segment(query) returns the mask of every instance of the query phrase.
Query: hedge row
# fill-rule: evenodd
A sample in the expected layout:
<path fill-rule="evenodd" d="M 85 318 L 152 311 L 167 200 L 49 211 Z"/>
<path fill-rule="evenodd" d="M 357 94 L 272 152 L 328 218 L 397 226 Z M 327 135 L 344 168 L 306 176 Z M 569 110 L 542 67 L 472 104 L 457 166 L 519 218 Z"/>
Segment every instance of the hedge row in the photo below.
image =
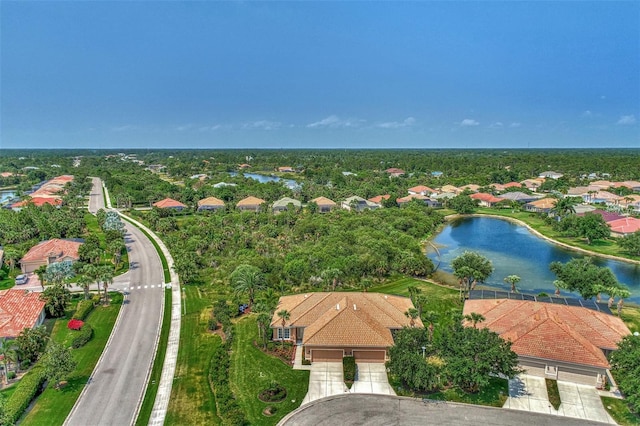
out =
<path fill-rule="evenodd" d="M 210 381 L 213 387 L 219 414 L 222 419 L 225 426 L 245 426 L 247 423 L 244 413 L 240 408 L 231 390 L 228 379 L 230 362 L 229 349 L 228 341 L 225 345 L 221 345 L 214 349 L 211 360 L 209 375 Z"/>
<path fill-rule="evenodd" d="M 71 346 L 75 349 L 77 349 L 83 346 L 91 340 L 93 336 L 93 328 L 89 324 L 85 323 L 77 333 L 75 337 L 73 338 Z"/>
<path fill-rule="evenodd" d="M 355 380 L 356 372 L 356 364 L 354 356 L 347 356 L 343 358 L 343 364 L 344 380 L 348 382 L 352 382 Z"/>
<path fill-rule="evenodd" d="M 72 319 L 78 319 L 84 321 L 88 315 L 94 308 L 94 302 L 91 300 L 82 300 L 78 302 L 77 307 Z"/>
<path fill-rule="evenodd" d="M 34 398 L 41 392 L 45 381 L 45 373 L 42 367 L 36 366 L 24 376 L 16 386 L 16 389 L 7 402 L 5 406 L 5 417 L 4 421 L 9 425 L 11 425 L 18 421 L 18 420 Z"/>

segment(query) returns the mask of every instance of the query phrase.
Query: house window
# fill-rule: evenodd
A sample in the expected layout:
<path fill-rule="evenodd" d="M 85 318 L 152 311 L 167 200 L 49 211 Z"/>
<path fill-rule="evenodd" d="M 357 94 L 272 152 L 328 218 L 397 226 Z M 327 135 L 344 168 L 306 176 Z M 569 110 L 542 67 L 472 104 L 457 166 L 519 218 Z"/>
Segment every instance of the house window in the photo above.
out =
<path fill-rule="evenodd" d="M 278 328 L 277 331 L 277 338 L 280 340 L 286 340 L 290 339 L 290 329 L 288 328 Z M 284 330 L 284 334 L 283 332 Z"/>

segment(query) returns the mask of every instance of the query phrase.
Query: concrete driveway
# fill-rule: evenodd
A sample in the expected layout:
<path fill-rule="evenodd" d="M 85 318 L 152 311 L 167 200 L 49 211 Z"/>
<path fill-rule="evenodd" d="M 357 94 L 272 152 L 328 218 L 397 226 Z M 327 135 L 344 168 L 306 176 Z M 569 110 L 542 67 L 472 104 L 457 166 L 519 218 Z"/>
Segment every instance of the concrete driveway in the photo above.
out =
<path fill-rule="evenodd" d="M 534 412 L 548 414 L 556 414 L 556 410 L 551 405 L 548 399 L 546 386 L 544 378 L 522 374 L 513 379 L 509 380 L 509 396 L 503 407 L 504 408 Z"/>
<path fill-rule="evenodd" d="M 594 387 L 567 382 L 559 381 L 557 383 L 561 401 L 558 413 L 560 415 L 612 424 L 616 424 L 606 411 L 603 405 L 598 392 Z"/>
<path fill-rule="evenodd" d="M 343 366 L 341 362 L 314 362 L 311 367 L 310 371 L 309 386 L 308 392 L 302 402 L 303 405 L 315 400 L 329 396 L 343 394 L 348 391 L 343 379 Z"/>
<path fill-rule="evenodd" d="M 393 389 L 389 384 L 387 375 L 385 365 L 381 363 L 358 363 L 357 376 L 350 391 L 352 393 L 364 393 L 375 394 L 396 395 Z"/>

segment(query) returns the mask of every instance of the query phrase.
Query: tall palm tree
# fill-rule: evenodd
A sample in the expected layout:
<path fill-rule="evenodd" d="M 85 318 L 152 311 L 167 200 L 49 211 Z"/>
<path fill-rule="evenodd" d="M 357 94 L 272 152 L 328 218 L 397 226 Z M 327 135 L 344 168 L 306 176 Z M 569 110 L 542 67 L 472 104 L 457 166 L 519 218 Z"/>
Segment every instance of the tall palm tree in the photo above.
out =
<path fill-rule="evenodd" d="M 77 282 L 78 286 L 82 287 L 84 292 L 84 296 L 85 300 L 90 300 L 89 287 L 93 282 L 93 278 L 87 275 L 84 274 L 79 276 Z"/>
<path fill-rule="evenodd" d="M 277 312 L 277 316 L 281 319 L 282 323 L 281 342 L 282 346 L 284 346 L 284 331 L 286 324 L 286 320 L 287 322 L 290 318 L 290 313 L 287 309 L 283 309 Z"/>
<path fill-rule="evenodd" d="M 486 319 L 483 315 L 475 312 L 473 312 L 469 314 L 464 316 L 464 319 L 471 322 L 472 323 L 474 328 L 477 328 L 477 323 L 482 322 Z"/>
<path fill-rule="evenodd" d="M 505 276 L 504 281 L 511 284 L 511 292 L 517 292 L 516 285 L 521 279 L 518 275 L 510 275 L 506 277 Z"/>
<path fill-rule="evenodd" d="M 252 265 L 246 264 L 242 264 L 237 267 L 230 276 L 232 286 L 236 295 L 247 294 L 249 301 L 249 308 L 253 305 L 256 293 L 265 288 L 265 283 L 264 276 L 260 270 L 260 269 Z"/>
<path fill-rule="evenodd" d="M 37 268 L 34 272 L 38 277 L 41 284 L 42 290 L 44 290 L 47 265 L 41 265 L 41 266 Z"/>
<path fill-rule="evenodd" d="M 419 311 L 415 308 L 408 308 L 404 315 L 410 319 L 410 325 L 412 328 L 415 327 L 415 319 L 419 317 Z"/>
<path fill-rule="evenodd" d="M 575 213 L 575 206 L 580 203 L 580 198 L 576 197 L 566 197 L 557 199 L 551 211 L 561 218 L 573 213 Z"/>
<path fill-rule="evenodd" d="M 267 312 L 262 312 L 258 313 L 257 319 L 257 323 L 259 331 L 260 338 L 262 339 L 264 350 L 267 346 L 267 338 L 268 328 L 271 321 L 271 315 Z"/>
<path fill-rule="evenodd" d="M 113 283 L 114 274 L 113 270 L 110 266 L 106 265 L 100 268 L 99 281 L 101 281 L 103 285 L 104 291 L 104 302 L 107 306 L 109 303 L 108 288 L 111 283 Z"/>
<path fill-rule="evenodd" d="M 4 368 L 4 380 L 5 384 L 8 384 L 8 363 L 16 361 L 17 355 L 15 348 L 12 341 L 5 338 L 0 338 L 0 354 Z"/>

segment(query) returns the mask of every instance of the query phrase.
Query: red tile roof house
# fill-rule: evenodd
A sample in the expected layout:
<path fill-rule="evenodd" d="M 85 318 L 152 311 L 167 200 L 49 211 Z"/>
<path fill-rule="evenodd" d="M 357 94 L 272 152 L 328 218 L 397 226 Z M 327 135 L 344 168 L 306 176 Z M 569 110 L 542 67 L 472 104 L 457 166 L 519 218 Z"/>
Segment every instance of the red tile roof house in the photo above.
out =
<path fill-rule="evenodd" d="M 178 211 L 181 211 L 187 207 L 186 205 L 176 200 L 170 198 L 166 198 L 162 200 L 155 203 L 153 203 L 153 207 L 155 207 L 163 209 L 170 209 Z"/>
<path fill-rule="evenodd" d="M 394 345 L 392 331 L 411 325 L 411 321 L 404 313 L 414 306 L 409 298 L 375 293 L 347 292 L 322 292 L 287 296 L 280 298 L 271 322 L 274 341 L 284 340 L 303 345 L 306 359 L 316 362 L 341 362 L 344 356 L 354 356 L 357 362 L 370 362 L 383 363 L 388 357 L 388 348 Z M 290 317 L 283 325 L 282 320 L 276 313 L 283 310 L 289 311 Z M 424 327 L 419 318 L 413 322 L 413 327 Z"/>
<path fill-rule="evenodd" d="M 278 172 L 287 173 L 294 173 L 295 171 L 296 170 L 292 167 L 288 166 L 281 166 L 283 167 L 278 167 Z"/>
<path fill-rule="evenodd" d="M 611 351 L 617 349 L 617 343 L 625 336 L 629 335 L 630 331 L 621 319 L 612 315 L 581 307 L 540 302 L 505 299 L 466 300 L 463 314 L 478 313 L 485 317 L 484 321 L 477 324 L 478 327 L 485 327 L 497 333 L 503 338 L 512 342 L 512 350 L 518 354 L 520 365 L 527 370 L 527 374 L 596 386 L 602 384 L 610 367 L 607 357 Z"/>
<path fill-rule="evenodd" d="M 611 235 L 615 237 L 616 236 L 623 236 L 634 233 L 640 230 L 640 219 L 629 217 L 624 218 L 608 222 L 608 224 L 611 229 Z"/>
<path fill-rule="evenodd" d="M 44 197 L 32 197 L 15 203 L 10 206 L 13 211 L 19 211 L 23 208 L 30 204 L 31 204 L 37 207 L 40 207 L 46 204 L 55 206 L 59 208 L 62 204 L 62 200 L 58 198 Z"/>
<path fill-rule="evenodd" d="M 328 212 L 337 207 L 337 203 L 325 197 L 318 197 L 310 201 L 314 203 L 318 206 L 318 212 L 323 213 L 324 213 Z"/>
<path fill-rule="evenodd" d="M 423 185 L 419 185 L 408 189 L 408 193 L 411 195 L 418 195 L 428 196 L 432 194 L 437 192 L 437 191 L 433 189 Z"/>
<path fill-rule="evenodd" d="M 473 199 L 479 200 L 479 205 L 486 207 L 491 207 L 497 203 L 505 200 L 504 198 L 496 197 L 491 194 L 483 193 L 476 193 L 469 196 Z"/>
<path fill-rule="evenodd" d="M 259 212 L 263 204 L 267 203 L 265 200 L 251 196 L 250 196 L 242 200 L 237 203 L 236 208 L 242 211 L 248 211 Z"/>
<path fill-rule="evenodd" d="M 0 291 L 0 338 L 15 338 L 26 328 L 33 328 L 42 324 L 45 318 L 45 302 L 40 299 L 40 293 L 26 290 L 8 289 L 10 290 Z"/>
<path fill-rule="evenodd" d="M 78 250 L 82 242 L 62 239 L 52 239 L 40 243 L 30 249 L 20 261 L 22 273 L 29 273 L 33 272 L 40 266 L 58 262 L 69 261 L 73 262 L 79 260 Z"/>
<path fill-rule="evenodd" d="M 545 213 L 549 213 L 555 206 L 557 199 L 553 198 L 544 198 L 524 204 L 525 210 L 532 212 Z"/>
<path fill-rule="evenodd" d="M 596 214 L 602 216 L 604 221 L 608 223 L 619 219 L 623 219 L 625 217 L 623 216 L 613 212 L 609 212 L 604 210 L 598 209 L 597 209 L 590 212 L 588 213 L 592 214 Z M 583 216 L 587 213 L 577 213 L 576 216 Z"/>
<path fill-rule="evenodd" d="M 385 170 L 386 173 L 393 177 L 398 177 L 405 174 L 405 172 L 403 169 L 395 168 L 390 168 Z"/>
<path fill-rule="evenodd" d="M 368 201 L 378 204 L 381 208 L 382 206 L 383 200 L 388 200 L 390 197 L 389 193 L 384 195 L 379 195 L 368 199 Z"/>

